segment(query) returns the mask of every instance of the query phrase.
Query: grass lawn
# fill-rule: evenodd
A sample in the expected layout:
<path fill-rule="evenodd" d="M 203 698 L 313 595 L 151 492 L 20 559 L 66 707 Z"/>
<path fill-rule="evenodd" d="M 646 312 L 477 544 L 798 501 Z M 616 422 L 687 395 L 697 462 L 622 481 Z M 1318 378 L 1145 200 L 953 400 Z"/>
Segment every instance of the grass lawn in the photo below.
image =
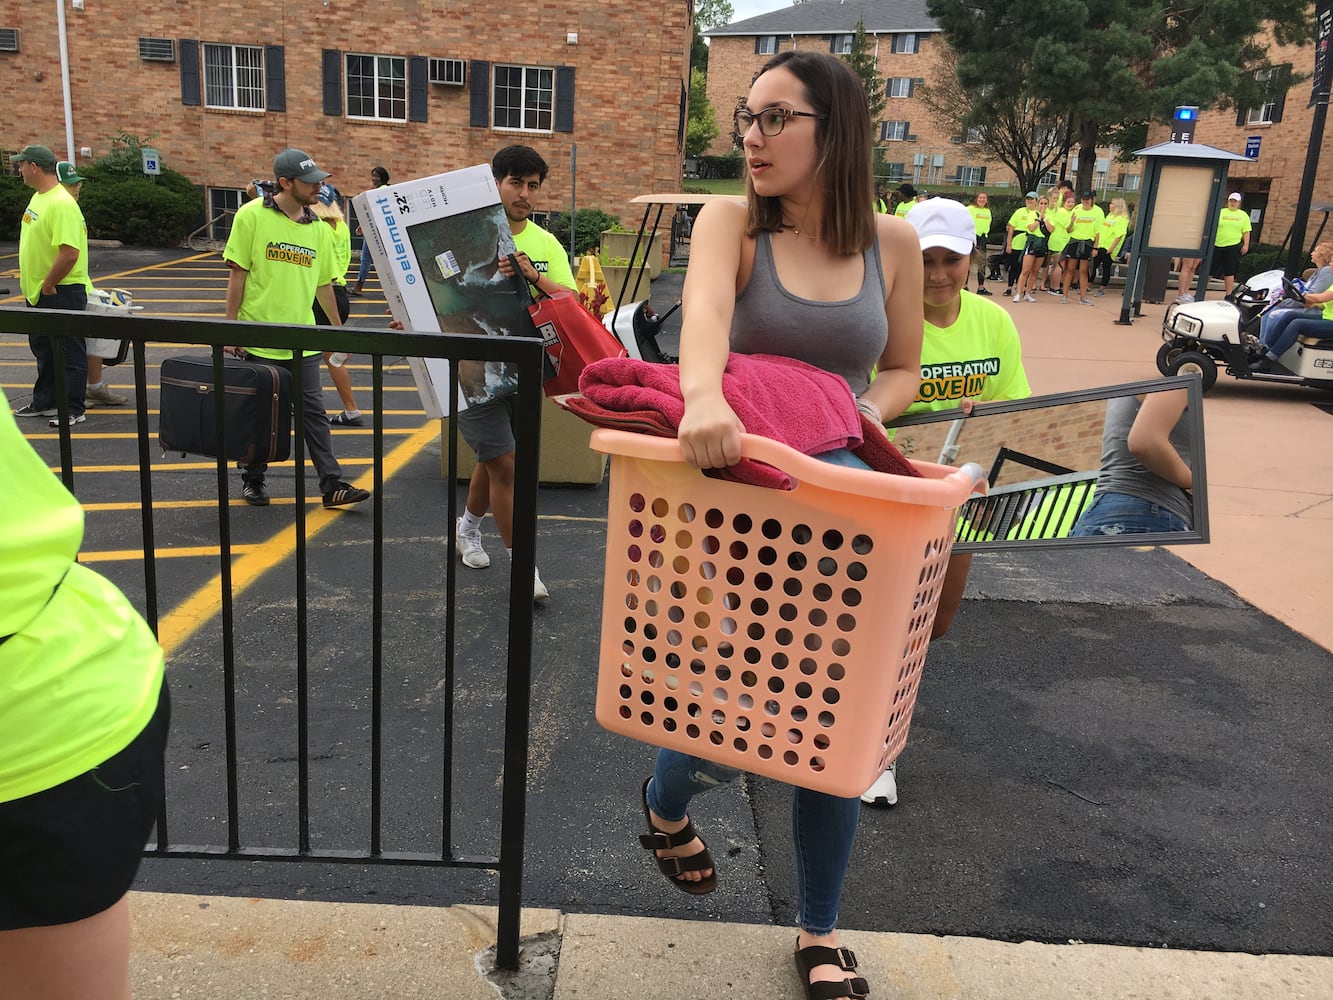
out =
<path fill-rule="evenodd" d="M 745 195 L 745 181 L 741 178 L 733 179 L 686 179 L 683 183 L 682 191 L 690 193 L 703 193 L 741 196 Z"/>

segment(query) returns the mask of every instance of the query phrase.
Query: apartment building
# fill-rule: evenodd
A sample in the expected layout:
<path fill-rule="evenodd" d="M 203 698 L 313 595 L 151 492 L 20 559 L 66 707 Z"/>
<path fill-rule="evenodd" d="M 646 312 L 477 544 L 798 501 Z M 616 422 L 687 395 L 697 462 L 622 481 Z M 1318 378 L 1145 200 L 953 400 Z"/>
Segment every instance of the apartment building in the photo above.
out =
<path fill-rule="evenodd" d="M 838 54 L 850 52 L 857 23 L 863 21 L 888 103 L 875 127 L 891 180 L 910 180 L 919 188 L 940 185 L 997 188 L 1012 187 L 1017 181 L 1012 169 L 986 155 L 975 135 L 956 134 L 951 124 L 938 122 L 917 89 L 939 76 L 948 46 L 922 0 L 809 0 L 704 32 L 710 43 L 707 92 L 723 130 L 708 151 L 717 156 L 732 151 L 729 114 L 744 97 L 756 72 L 772 54 L 789 49 L 814 48 Z M 1137 191 L 1142 171 L 1138 165 L 1116 164 L 1109 148 L 1098 151 L 1094 183 L 1099 190 Z M 1053 184 L 1059 175 L 1058 167 L 1044 180 Z M 1072 175 L 1076 166 L 1072 155 L 1067 170 Z"/>
<path fill-rule="evenodd" d="M 203 190 L 210 218 L 238 205 L 246 181 L 270 175 L 274 152 L 291 145 L 309 152 L 348 194 L 370 187 L 370 168 L 382 163 L 397 180 L 485 162 L 504 145 L 523 142 L 539 150 L 551 166 L 543 208 L 598 207 L 629 219 L 629 199 L 642 193 L 677 189 L 681 172 L 693 12 L 690 0 L 630 0 L 610 6 L 590 0 L 563 0 L 516 12 L 471 0 L 390 0 L 356 4 L 333 0 L 280 4 L 243 0 L 189 0 L 143 5 L 122 0 L 63 0 L 63 19 L 52 4 L 0 0 L 0 157 L 36 141 L 65 154 L 68 125 L 73 135 L 72 159 L 81 164 L 108 152 L 114 134 L 152 135 L 164 165 L 187 175 Z M 62 47 L 68 69 L 68 114 L 62 72 Z"/>

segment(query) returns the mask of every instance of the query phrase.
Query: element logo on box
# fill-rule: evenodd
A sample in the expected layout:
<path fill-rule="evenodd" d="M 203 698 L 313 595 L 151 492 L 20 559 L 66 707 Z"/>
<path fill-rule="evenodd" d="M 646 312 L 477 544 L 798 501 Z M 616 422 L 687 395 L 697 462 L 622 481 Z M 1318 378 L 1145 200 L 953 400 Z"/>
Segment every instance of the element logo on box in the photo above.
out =
<path fill-rule="evenodd" d="M 413 270 L 413 263 L 402 233 L 399 220 L 388 198 L 381 196 L 374 200 L 383 217 L 386 230 L 387 242 L 386 251 L 392 253 L 394 262 L 403 273 L 403 281 L 409 285 L 414 285 L 418 279 Z M 403 198 L 399 195 L 397 201 L 403 202 Z"/>
<path fill-rule="evenodd" d="M 316 255 L 315 249 L 303 247 L 288 243 L 268 243 L 265 255 L 269 261 L 291 263 L 308 268 L 313 266 Z"/>

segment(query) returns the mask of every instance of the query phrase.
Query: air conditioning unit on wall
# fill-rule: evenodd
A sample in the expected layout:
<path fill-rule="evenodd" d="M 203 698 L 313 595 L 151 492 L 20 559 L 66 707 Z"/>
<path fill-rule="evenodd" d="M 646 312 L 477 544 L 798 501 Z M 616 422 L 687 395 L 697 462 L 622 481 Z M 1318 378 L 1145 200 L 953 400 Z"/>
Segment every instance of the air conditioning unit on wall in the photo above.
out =
<path fill-rule="evenodd" d="M 141 37 L 138 39 L 140 60 L 145 61 L 174 62 L 175 58 L 174 40 L 169 38 Z"/>
<path fill-rule="evenodd" d="M 20 33 L 18 28 L 0 28 L 0 51 L 16 52 L 20 51 Z"/>
<path fill-rule="evenodd" d="M 430 58 L 428 73 L 430 83 L 439 85 L 454 86 L 461 86 L 465 85 L 466 69 L 466 63 L 463 59 Z"/>

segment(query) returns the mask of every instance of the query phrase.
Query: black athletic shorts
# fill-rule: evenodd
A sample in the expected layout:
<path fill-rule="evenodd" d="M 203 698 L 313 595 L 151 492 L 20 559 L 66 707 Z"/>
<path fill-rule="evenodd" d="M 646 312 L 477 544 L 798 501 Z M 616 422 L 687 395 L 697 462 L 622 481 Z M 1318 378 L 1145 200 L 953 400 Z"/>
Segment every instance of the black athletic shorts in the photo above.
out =
<path fill-rule="evenodd" d="M 1093 240 L 1071 240 L 1067 246 L 1064 254 L 1067 258 L 1075 260 L 1090 260 L 1093 253 Z"/>
<path fill-rule="evenodd" d="M 1213 253 L 1210 276 L 1214 278 L 1222 278 L 1236 275 L 1241 261 L 1241 244 L 1236 244 L 1228 247 L 1215 247 Z"/>
<path fill-rule="evenodd" d="M 154 716 L 124 750 L 87 772 L 60 785 L 14 801 L 0 803 L 0 931 L 75 922 L 103 912 L 117 902 L 133 884 L 146 842 L 159 814 L 164 788 L 164 755 L 170 716 L 170 699 L 165 679 Z"/>

